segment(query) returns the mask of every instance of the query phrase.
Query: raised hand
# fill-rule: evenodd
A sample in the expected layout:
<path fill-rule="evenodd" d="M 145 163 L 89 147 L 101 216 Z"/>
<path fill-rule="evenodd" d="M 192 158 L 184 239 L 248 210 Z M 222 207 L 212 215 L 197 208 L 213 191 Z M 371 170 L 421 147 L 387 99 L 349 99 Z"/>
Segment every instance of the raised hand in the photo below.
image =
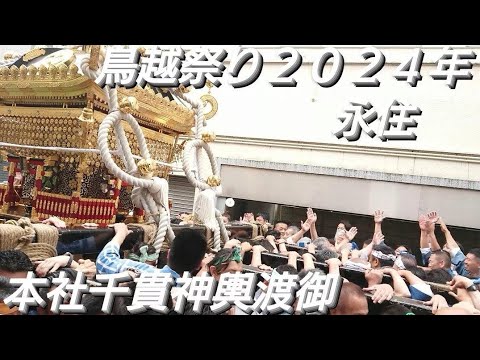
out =
<path fill-rule="evenodd" d="M 428 219 L 426 215 L 422 214 L 419 217 L 419 221 L 418 219 L 420 229 L 423 231 L 427 231 L 428 229 Z"/>
<path fill-rule="evenodd" d="M 376 223 L 380 223 L 385 219 L 384 212 L 381 210 L 376 210 L 374 213 L 374 222 Z"/>
<path fill-rule="evenodd" d="M 372 241 L 374 245 L 378 245 L 384 241 L 385 237 L 381 232 L 376 232 L 378 233 L 375 233 L 372 239 Z"/>
<path fill-rule="evenodd" d="M 358 229 L 356 227 L 352 227 L 346 234 L 346 238 L 347 237 L 349 241 L 352 241 L 354 237 L 355 237 L 358 232 Z"/>
<path fill-rule="evenodd" d="M 316 213 L 313 212 L 312 208 L 308 208 L 307 211 L 307 221 L 311 223 L 315 223 L 317 219 L 317 217 Z"/>
<path fill-rule="evenodd" d="M 304 223 L 302 220 L 301 225 L 301 227 L 304 232 L 308 232 L 310 230 L 311 224 L 308 220 Z"/>
<path fill-rule="evenodd" d="M 208 272 L 209 271 L 208 264 L 212 261 L 215 256 L 214 254 L 205 254 L 203 259 L 201 263 L 201 268 L 206 271 Z"/>
<path fill-rule="evenodd" d="M 335 250 L 338 252 L 340 252 L 343 247 L 349 244 L 349 242 L 348 238 L 345 237 L 347 236 L 341 236 L 337 241 L 335 245 Z"/>
<path fill-rule="evenodd" d="M 426 230 L 429 232 L 433 232 L 435 229 L 435 224 L 438 220 L 439 218 L 436 211 L 431 211 L 433 212 L 429 212 L 426 216 Z"/>
<path fill-rule="evenodd" d="M 439 217 L 436 211 L 432 211 L 427 214 L 427 219 L 428 217 L 429 222 L 436 223 L 439 219 Z"/>

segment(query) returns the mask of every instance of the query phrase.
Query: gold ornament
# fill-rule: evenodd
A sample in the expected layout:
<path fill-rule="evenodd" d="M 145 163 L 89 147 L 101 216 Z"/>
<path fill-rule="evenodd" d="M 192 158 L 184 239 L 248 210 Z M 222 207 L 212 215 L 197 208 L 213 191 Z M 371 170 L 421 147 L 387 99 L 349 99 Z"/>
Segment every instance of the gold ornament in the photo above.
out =
<path fill-rule="evenodd" d="M 0 68 L 0 79 L 3 80 L 7 80 L 9 75 L 9 69 L 7 67 L 3 66 L 1 67 Z"/>
<path fill-rule="evenodd" d="M 202 140 L 207 143 L 215 141 L 216 137 L 216 135 L 211 131 L 203 131 L 201 135 Z"/>
<path fill-rule="evenodd" d="M 55 79 L 57 75 L 58 69 L 55 65 L 51 64 L 50 64 L 48 68 L 48 72 L 47 75 L 50 80 L 54 80 Z"/>
<path fill-rule="evenodd" d="M 48 67 L 52 65 L 55 67 L 58 66 L 63 63 L 67 66 L 68 66 L 75 61 L 75 56 L 72 50 L 68 49 L 63 49 L 58 51 L 57 51 L 49 55 L 48 55 L 40 60 L 39 63 Z M 35 64 L 38 65 L 38 63 Z"/>
<path fill-rule="evenodd" d="M 81 114 L 78 118 L 78 120 L 85 122 L 93 122 L 94 120 L 93 113 L 93 109 L 86 107 L 84 108 L 83 109 Z"/>
<path fill-rule="evenodd" d="M 207 180 L 207 184 L 212 187 L 215 187 L 220 185 L 221 183 L 221 181 L 220 177 L 215 175 L 210 175 Z"/>
<path fill-rule="evenodd" d="M 213 84 L 210 80 L 206 80 L 206 85 L 208 89 L 208 94 L 212 93 L 211 92 L 211 89 L 214 85 Z"/>
<path fill-rule="evenodd" d="M 186 94 L 184 93 L 189 93 L 190 91 L 190 89 L 186 87 L 183 84 L 179 86 L 178 89 L 180 92 Z"/>
<path fill-rule="evenodd" d="M 77 76 L 78 76 L 78 66 L 75 65 L 75 63 L 72 63 L 68 68 L 68 77 L 69 79 L 74 78 Z"/>
<path fill-rule="evenodd" d="M 27 77 L 28 70 L 26 66 L 25 65 L 21 65 L 19 69 L 20 78 L 21 80 L 25 80 Z"/>
<path fill-rule="evenodd" d="M 65 79 L 67 78 L 68 66 L 62 63 L 58 66 L 58 70 L 59 78 L 61 79 Z"/>
<path fill-rule="evenodd" d="M 121 111 L 126 113 L 131 114 L 134 112 L 139 110 L 139 107 L 138 102 L 136 98 L 132 96 L 127 96 L 129 97 L 124 97 L 119 103 L 119 104 Z"/>
<path fill-rule="evenodd" d="M 17 66 L 13 65 L 14 66 L 11 66 L 9 71 L 12 78 L 12 79 L 16 79 L 18 78 L 18 74 L 19 70 Z"/>
<path fill-rule="evenodd" d="M 199 98 L 203 101 L 203 105 L 205 106 L 208 104 L 212 105 L 211 106 L 211 110 L 208 113 L 204 114 L 205 120 L 209 120 L 211 118 L 217 113 L 218 109 L 218 103 L 216 99 L 212 96 L 208 94 L 201 96 L 201 98 Z"/>
<path fill-rule="evenodd" d="M 142 176 L 145 177 L 153 177 L 154 172 L 157 168 L 156 163 L 151 159 L 141 159 L 137 164 L 138 173 Z"/>
<path fill-rule="evenodd" d="M 97 70 L 99 66 L 99 57 L 100 59 L 101 46 L 99 45 L 92 45 L 90 49 L 90 55 L 89 66 L 91 70 Z"/>
<path fill-rule="evenodd" d="M 38 49 L 38 48 L 30 51 L 23 56 L 23 61 L 28 62 L 26 61 L 30 61 L 40 56 L 45 55 L 45 49 Z"/>
<path fill-rule="evenodd" d="M 4 54 L 4 60 L 10 60 L 14 58 L 14 53 L 12 52 L 8 52 Z"/>
<path fill-rule="evenodd" d="M 39 71 L 38 74 L 40 79 L 45 79 L 46 76 L 48 71 L 47 67 L 45 65 L 41 64 L 39 67 Z"/>

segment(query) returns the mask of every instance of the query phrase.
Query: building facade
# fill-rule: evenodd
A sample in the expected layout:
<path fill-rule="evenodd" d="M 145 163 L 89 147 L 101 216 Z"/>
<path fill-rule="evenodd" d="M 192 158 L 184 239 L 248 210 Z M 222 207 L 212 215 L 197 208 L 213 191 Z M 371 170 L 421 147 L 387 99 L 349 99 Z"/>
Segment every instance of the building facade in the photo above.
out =
<path fill-rule="evenodd" d="M 344 69 L 339 82 L 328 88 L 322 87 L 313 80 L 312 70 L 324 47 L 295 47 L 303 58 L 303 63 L 293 75 L 297 82 L 297 87 L 272 87 L 270 81 L 280 74 L 286 62 L 278 57 L 280 47 L 256 47 L 263 55 L 265 63 L 260 77 L 253 85 L 240 89 L 222 87 L 211 92 L 219 101 L 218 114 L 208 122 L 217 135 L 213 148 L 221 169 L 223 196 L 263 202 L 367 215 L 380 208 L 391 218 L 415 221 L 420 213 L 436 210 L 452 225 L 470 228 L 480 228 L 480 148 L 476 137 L 480 129 L 479 110 L 476 94 L 480 80 L 477 59 L 472 60 L 472 80 L 458 80 L 455 90 L 448 87 L 445 80 L 434 80 L 431 75 L 437 70 L 437 62 L 445 50 L 437 46 L 421 46 L 424 56 L 421 71 L 422 78 L 415 87 L 395 78 L 397 68 L 414 55 L 416 47 L 376 47 L 385 55 L 385 64 L 375 76 L 380 82 L 379 87 L 357 87 L 352 82 L 358 80 L 370 61 L 362 58 L 363 47 L 334 47 L 344 56 Z M 382 115 L 394 101 L 421 108 L 422 114 L 414 117 L 419 125 L 413 129 L 417 140 L 381 140 L 362 133 L 358 141 L 348 141 L 344 138 L 339 139 L 333 134 L 343 125 L 339 119 L 351 102 L 370 103 Z M 479 47 L 453 47 L 463 51 L 479 53 Z M 324 75 L 331 71 L 331 65 L 326 64 Z"/>

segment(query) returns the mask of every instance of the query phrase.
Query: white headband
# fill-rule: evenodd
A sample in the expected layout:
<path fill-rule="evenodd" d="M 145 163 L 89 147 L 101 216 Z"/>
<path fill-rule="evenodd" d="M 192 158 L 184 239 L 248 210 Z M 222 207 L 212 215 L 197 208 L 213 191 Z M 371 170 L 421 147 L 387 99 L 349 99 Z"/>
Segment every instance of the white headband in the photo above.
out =
<path fill-rule="evenodd" d="M 371 254 L 376 258 L 378 259 L 387 260 L 395 261 L 396 257 L 395 255 L 391 254 L 387 255 L 377 250 L 373 250 Z"/>

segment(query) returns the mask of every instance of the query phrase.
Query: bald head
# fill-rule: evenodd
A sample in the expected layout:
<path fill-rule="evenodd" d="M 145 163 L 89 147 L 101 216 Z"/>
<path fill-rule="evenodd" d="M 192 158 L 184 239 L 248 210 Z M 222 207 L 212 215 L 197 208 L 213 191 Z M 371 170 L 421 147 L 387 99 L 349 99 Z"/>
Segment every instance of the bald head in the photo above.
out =
<path fill-rule="evenodd" d="M 336 308 L 330 310 L 330 315 L 368 315 L 368 304 L 367 299 L 360 286 L 349 282 L 347 283 L 343 283 L 338 302 Z"/>

